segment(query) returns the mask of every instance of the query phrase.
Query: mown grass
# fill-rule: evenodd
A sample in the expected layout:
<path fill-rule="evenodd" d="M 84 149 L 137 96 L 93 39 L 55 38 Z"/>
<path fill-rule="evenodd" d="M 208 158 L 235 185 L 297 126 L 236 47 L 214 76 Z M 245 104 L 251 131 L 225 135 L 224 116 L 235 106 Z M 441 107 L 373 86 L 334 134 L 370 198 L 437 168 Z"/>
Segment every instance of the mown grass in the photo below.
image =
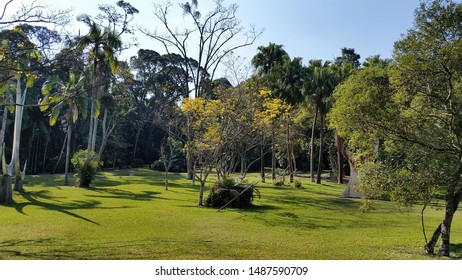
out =
<path fill-rule="evenodd" d="M 95 180 L 93 189 L 88 190 L 62 186 L 62 176 L 56 175 L 28 176 L 25 183 L 26 192 L 22 194 L 14 193 L 14 204 L 0 207 L 0 259 L 328 259 L 425 259 L 434 258 L 424 254 L 422 248 L 424 242 L 421 229 L 419 208 L 399 209 L 392 202 L 379 201 L 374 204 L 374 210 L 367 212 L 360 211 L 361 200 L 338 198 L 344 186 L 328 182 L 319 186 L 309 183 L 307 178 L 302 178 L 303 187 L 299 189 L 290 186 L 274 187 L 271 183 L 259 184 L 261 198 L 256 200 L 254 207 L 242 210 L 228 209 L 221 211 L 197 206 L 198 189 L 194 187 L 180 174 L 173 175 L 170 181 L 170 189 L 165 191 L 161 173 L 144 169 L 138 169 L 135 176 L 129 176 L 128 171 L 103 172 Z M 453 257 L 460 258 L 462 251 L 462 219 L 456 214 L 452 230 Z M 426 211 L 426 220 L 429 236 L 444 215 L 440 208 L 434 207 Z"/>

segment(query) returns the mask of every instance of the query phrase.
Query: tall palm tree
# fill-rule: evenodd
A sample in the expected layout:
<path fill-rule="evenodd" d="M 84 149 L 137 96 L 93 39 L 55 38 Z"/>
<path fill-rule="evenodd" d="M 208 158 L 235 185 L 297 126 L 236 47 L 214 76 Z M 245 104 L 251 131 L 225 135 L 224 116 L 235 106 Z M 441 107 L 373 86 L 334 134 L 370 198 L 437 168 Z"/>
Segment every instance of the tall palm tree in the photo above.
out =
<path fill-rule="evenodd" d="M 283 100 L 292 105 L 298 104 L 302 99 L 302 92 L 304 81 L 306 77 L 306 69 L 302 64 L 302 58 L 296 57 L 292 60 L 288 57 L 286 57 L 283 62 L 274 65 L 272 70 L 269 76 L 271 81 L 273 91 L 273 95 Z M 294 174 L 296 170 L 296 163 L 293 150 L 293 143 L 289 140 L 291 137 L 291 122 L 286 122 L 287 142 L 287 164 L 291 184 L 294 180 Z"/>
<path fill-rule="evenodd" d="M 258 46 L 258 53 L 253 57 L 251 61 L 252 65 L 256 68 L 259 75 L 264 76 L 270 73 L 274 65 L 278 64 L 282 64 L 288 56 L 287 52 L 283 49 L 283 45 L 273 44 L 275 43 L 269 43 L 268 47 L 262 46 Z"/>
<path fill-rule="evenodd" d="M 320 137 L 319 141 L 320 145 L 319 152 L 317 176 L 316 183 L 321 184 L 322 160 L 322 154 L 324 142 L 324 129 L 325 117 L 327 113 L 329 101 L 337 82 L 336 73 L 331 65 L 329 61 L 322 62 L 322 60 L 310 60 L 308 68 L 309 74 L 304 85 L 304 93 L 305 101 L 314 105 L 315 107 L 315 116 L 314 114 L 310 145 L 310 171 L 311 181 L 314 182 L 314 144 L 316 124 L 319 117 L 320 120 Z"/>
<path fill-rule="evenodd" d="M 289 57 L 287 53 L 283 48 L 283 45 L 279 45 L 274 43 L 269 43 L 269 46 L 258 46 L 258 53 L 253 57 L 251 61 L 252 65 L 256 68 L 258 76 L 266 83 L 269 84 L 271 83 L 269 76 L 275 66 L 278 65 L 283 64 Z M 272 132 L 272 142 L 271 146 L 272 154 L 272 180 L 276 180 L 276 167 L 275 144 L 275 130 L 273 125 Z M 264 162 L 264 137 L 262 137 L 261 158 L 261 175 L 263 182 L 265 177 Z"/>
<path fill-rule="evenodd" d="M 108 68 L 114 75 L 118 69 L 118 63 L 116 53 L 122 46 L 121 40 L 114 32 L 107 29 L 103 29 L 87 15 L 85 15 L 78 18 L 78 20 L 85 23 L 89 28 L 88 34 L 79 38 L 77 42 L 77 48 L 80 53 L 87 49 L 88 51 L 88 58 L 92 68 L 92 80 L 90 122 L 88 146 L 88 153 L 95 151 L 95 143 L 99 110 L 99 99 L 101 90 L 104 84 L 104 70 Z"/>
<path fill-rule="evenodd" d="M 288 102 L 289 104 L 294 105 L 300 102 L 302 97 L 301 93 L 302 93 L 303 84 L 306 77 L 306 68 L 302 64 L 302 58 L 298 57 L 293 58 L 292 61 L 288 56 L 280 63 L 274 65 L 270 74 L 269 77 L 271 81 L 271 86 L 273 91 L 273 95 Z"/>
<path fill-rule="evenodd" d="M 77 49 L 81 54 L 86 49 L 90 66 L 92 67 L 92 84 L 90 110 L 90 120 L 88 140 L 86 165 L 93 160 L 91 154 L 95 151 L 98 120 L 100 112 L 100 105 L 99 101 L 101 90 L 106 82 L 104 77 L 107 77 L 107 70 L 110 70 L 111 74 L 115 74 L 118 69 L 118 64 L 116 52 L 120 50 L 122 46 L 121 38 L 112 30 L 102 28 L 86 14 L 77 19 L 86 24 L 89 28 L 87 35 L 80 37 L 77 42 Z M 81 187 L 89 188 L 89 185 L 81 185 Z M 80 174 L 82 177 L 84 174 Z"/>

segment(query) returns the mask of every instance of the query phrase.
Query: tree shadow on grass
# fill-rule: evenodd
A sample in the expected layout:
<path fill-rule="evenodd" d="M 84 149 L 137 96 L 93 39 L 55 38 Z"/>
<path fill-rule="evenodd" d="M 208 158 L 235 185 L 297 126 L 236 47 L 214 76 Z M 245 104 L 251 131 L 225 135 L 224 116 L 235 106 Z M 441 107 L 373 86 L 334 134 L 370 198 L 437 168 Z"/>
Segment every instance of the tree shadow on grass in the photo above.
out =
<path fill-rule="evenodd" d="M 165 181 L 162 175 L 156 176 L 147 174 L 143 175 L 143 173 L 139 174 L 135 176 L 120 176 L 119 174 L 107 177 L 105 176 L 97 177 L 93 184 L 99 189 L 101 188 L 112 187 L 123 185 L 139 184 L 148 185 L 155 187 L 164 187 Z M 193 187 L 190 181 L 184 182 L 178 182 L 178 180 L 184 179 L 184 176 L 180 174 L 171 174 L 169 177 L 169 189 L 187 189 L 198 190 L 199 186 L 197 184 Z"/>
<path fill-rule="evenodd" d="M 35 206 L 40 207 L 44 209 L 54 211 L 88 222 L 96 225 L 100 225 L 100 224 L 90 219 L 78 214 L 72 212 L 72 210 L 104 208 L 98 206 L 102 203 L 100 201 L 94 200 L 83 201 L 79 200 L 70 202 L 65 202 L 54 200 L 54 198 L 49 195 L 49 191 L 45 190 L 40 190 L 42 191 L 24 192 L 21 193 L 22 197 L 28 201 L 24 202 L 17 202 L 13 201 L 8 207 L 14 207 L 17 212 L 27 216 L 23 209 L 28 206 Z M 105 209 L 121 208 L 119 207 L 114 207 L 112 208 L 107 208 Z M 53 202 L 47 202 L 43 200 L 50 200 Z"/>
<path fill-rule="evenodd" d="M 28 252 L 28 250 L 20 250 L 23 248 L 28 248 L 31 246 L 49 246 L 55 241 L 51 238 L 41 238 L 43 239 L 31 240 L 9 240 L 0 242 L 0 259 L 18 258 L 22 259 L 27 258 L 38 259 L 38 256 L 33 253 Z"/>
<path fill-rule="evenodd" d="M 271 210 L 275 210 L 279 209 L 279 207 L 272 205 L 266 204 L 256 205 L 254 204 L 249 207 L 240 209 L 238 209 L 240 213 L 241 212 L 258 213 L 263 213 Z"/>
<path fill-rule="evenodd" d="M 52 238 L 43 238 L 39 239 L 24 240 L 22 239 L 14 240 L 0 241 L 0 259 L 19 259 L 24 260 L 28 259 L 33 260 L 65 260 L 88 259 L 88 256 L 92 256 L 91 252 L 92 248 L 88 248 L 83 246 L 64 244 Z M 85 257 L 82 257 L 82 253 Z"/>
<path fill-rule="evenodd" d="M 343 210 L 351 209 L 358 210 L 361 203 L 359 200 L 331 197 L 319 198 L 307 197 L 305 198 L 297 196 L 283 196 L 273 199 L 279 203 L 293 205 L 304 206 L 302 207 L 308 206 L 316 208 L 320 208 L 326 210 L 332 210 L 345 209 Z"/>
<path fill-rule="evenodd" d="M 167 198 L 163 198 L 158 196 L 161 192 L 147 191 L 142 191 L 142 193 L 135 193 L 130 191 L 118 189 L 108 188 L 92 188 L 91 190 L 96 193 L 98 193 L 101 195 L 96 195 L 92 194 L 86 196 L 90 197 L 101 198 L 108 198 L 121 199 L 141 201 L 149 201 L 154 199 L 158 199 L 167 200 Z"/>
<path fill-rule="evenodd" d="M 454 259 L 462 259 L 462 244 L 450 244 L 451 258 Z"/>

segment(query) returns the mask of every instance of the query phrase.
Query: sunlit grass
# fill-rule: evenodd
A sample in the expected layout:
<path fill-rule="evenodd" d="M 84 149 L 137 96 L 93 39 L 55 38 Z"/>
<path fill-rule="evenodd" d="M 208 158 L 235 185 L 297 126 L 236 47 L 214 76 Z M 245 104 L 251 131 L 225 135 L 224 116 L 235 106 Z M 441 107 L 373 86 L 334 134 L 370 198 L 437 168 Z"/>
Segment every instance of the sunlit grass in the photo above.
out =
<path fill-rule="evenodd" d="M 221 211 L 197 206 L 198 190 L 181 174 L 171 175 L 170 189 L 165 191 L 162 173 L 139 168 L 133 176 L 129 176 L 129 171 L 103 172 L 96 178 L 93 189 L 88 190 L 62 186 L 62 175 L 27 176 L 24 194 L 14 193 L 14 204 L 0 207 L 0 259 L 427 259 L 422 250 L 424 241 L 421 229 L 419 208 L 400 209 L 390 202 L 376 202 L 372 211 L 364 212 L 360 210 L 361 200 L 339 198 L 344 186 L 328 182 L 321 185 L 310 184 L 307 178 L 301 178 L 303 185 L 300 190 L 291 186 L 275 187 L 269 183 L 259 184 L 261 198 L 254 201 L 255 206 L 245 210 L 228 209 Z M 452 230 L 455 257 L 459 257 L 462 240 L 462 219 L 456 214 Z M 429 236 L 443 216 L 443 211 L 433 208 L 426 211 L 426 220 Z"/>

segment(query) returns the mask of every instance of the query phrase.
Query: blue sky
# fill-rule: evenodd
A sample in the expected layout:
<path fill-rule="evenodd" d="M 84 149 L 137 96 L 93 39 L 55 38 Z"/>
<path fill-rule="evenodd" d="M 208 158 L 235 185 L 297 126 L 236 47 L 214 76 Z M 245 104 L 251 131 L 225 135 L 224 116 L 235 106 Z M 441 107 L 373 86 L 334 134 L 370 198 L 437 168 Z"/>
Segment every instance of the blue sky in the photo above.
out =
<path fill-rule="evenodd" d="M 243 21 L 252 21 L 258 26 L 265 27 L 265 32 L 257 44 L 264 45 L 273 42 L 284 45 L 287 52 L 292 56 L 298 56 L 303 58 L 305 62 L 312 58 L 323 59 L 332 59 L 339 55 L 341 47 L 352 47 L 361 55 L 362 59 L 372 55 L 379 54 L 384 57 L 391 57 L 394 42 L 412 26 L 414 11 L 419 4 L 419 0 L 298 0 L 274 1 L 255 0 L 249 1 L 241 0 L 239 6 Z"/>
<path fill-rule="evenodd" d="M 238 52 L 239 55 L 250 60 L 252 56 L 256 54 L 258 46 L 262 45 L 266 46 L 270 42 L 282 44 L 291 57 L 299 56 L 303 58 L 304 63 L 311 59 L 318 59 L 331 60 L 338 56 L 342 47 L 352 47 L 360 54 L 362 59 L 377 54 L 387 58 L 392 57 L 393 43 L 412 26 L 414 11 L 419 4 L 419 0 L 233 0 L 225 0 L 224 4 L 237 3 L 239 7 L 237 16 L 244 26 L 255 25 L 266 30 L 254 45 Z M 94 15 L 98 13 L 98 3 L 115 4 L 116 0 L 81 0 L 77 1 L 61 0 L 46 0 L 45 3 L 63 8 L 74 7 L 74 16 L 83 13 Z M 152 13 L 152 0 L 125 0 L 140 10 L 140 14 L 135 18 L 138 24 L 154 29 L 156 25 Z M 151 40 L 139 35 L 140 46 L 144 48 L 151 48 L 161 52 L 160 47 L 155 45 Z M 200 10 L 209 10 L 212 0 L 198 0 Z M 137 52 L 133 49 L 123 56 L 128 57 Z M 181 23 L 181 13 L 176 16 Z M 165 0 L 155 0 L 160 3 Z M 81 30 L 82 34 L 87 30 Z"/>

